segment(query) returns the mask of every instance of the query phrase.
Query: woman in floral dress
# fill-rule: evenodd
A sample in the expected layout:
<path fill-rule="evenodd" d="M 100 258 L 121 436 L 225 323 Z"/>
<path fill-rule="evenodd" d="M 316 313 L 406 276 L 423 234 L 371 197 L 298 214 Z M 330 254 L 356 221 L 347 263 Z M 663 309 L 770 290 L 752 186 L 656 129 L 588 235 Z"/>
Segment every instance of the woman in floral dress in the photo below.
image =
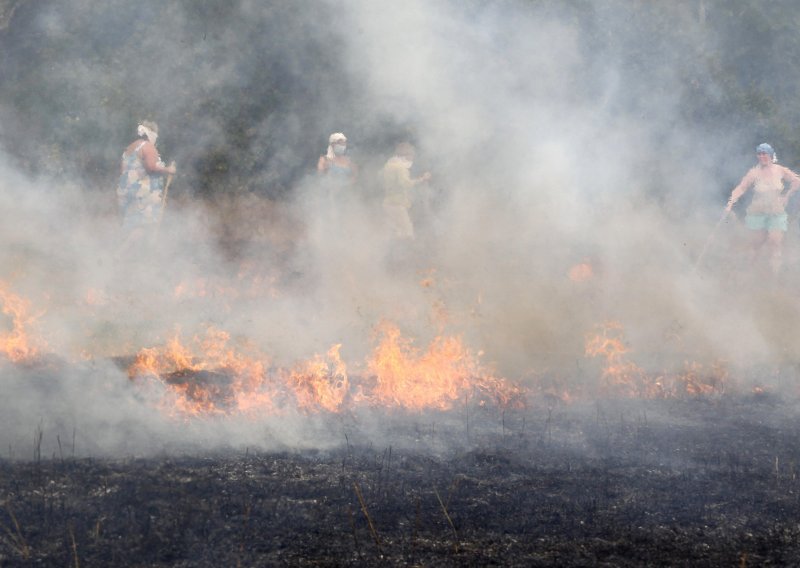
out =
<path fill-rule="evenodd" d="M 128 146 L 122 155 L 120 180 L 117 189 L 117 195 L 124 228 L 134 233 L 141 233 L 148 227 L 154 226 L 159 222 L 162 211 L 162 204 L 165 176 L 174 174 L 176 170 L 175 165 L 165 166 L 160 157 L 155 145 L 158 135 L 158 126 L 153 122 L 145 121 L 137 126 L 137 139 Z"/>

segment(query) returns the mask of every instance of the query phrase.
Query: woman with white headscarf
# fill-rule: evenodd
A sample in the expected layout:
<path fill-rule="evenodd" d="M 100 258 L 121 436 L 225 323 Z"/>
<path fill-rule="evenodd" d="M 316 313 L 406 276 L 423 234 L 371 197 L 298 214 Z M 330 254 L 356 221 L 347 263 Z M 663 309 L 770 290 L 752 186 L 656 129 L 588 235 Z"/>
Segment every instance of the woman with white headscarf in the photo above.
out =
<path fill-rule="evenodd" d="M 343 187 L 351 184 L 355 182 L 358 173 L 355 165 L 347 154 L 347 139 L 343 133 L 334 133 L 330 135 L 326 154 L 321 156 L 318 161 L 317 168 L 318 173 L 324 176 L 338 187 Z"/>
<path fill-rule="evenodd" d="M 176 173 L 175 165 L 165 166 L 156 148 L 156 141 L 158 137 L 158 126 L 152 121 L 143 121 L 137 128 L 137 138 L 123 152 L 121 160 L 121 173 L 117 190 L 117 195 L 124 228 L 134 231 L 140 231 L 145 227 L 156 224 L 160 219 L 165 176 Z"/>
<path fill-rule="evenodd" d="M 754 258 L 765 243 L 770 247 L 770 264 L 773 272 L 777 272 L 782 264 L 782 242 L 788 227 L 788 218 L 786 206 L 791 195 L 800 189 L 800 176 L 788 168 L 777 164 L 777 157 L 774 149 L 768 143 L 761 143 L 756 149 L 758 164 L 749 170 L 737 186 L 733 190 L 725 211 L 730 212 L 737 201 L 749 190 L 753 189 L 753 198 L 746 211 L 745 223 L 753 235 L 753 252 Z"/>

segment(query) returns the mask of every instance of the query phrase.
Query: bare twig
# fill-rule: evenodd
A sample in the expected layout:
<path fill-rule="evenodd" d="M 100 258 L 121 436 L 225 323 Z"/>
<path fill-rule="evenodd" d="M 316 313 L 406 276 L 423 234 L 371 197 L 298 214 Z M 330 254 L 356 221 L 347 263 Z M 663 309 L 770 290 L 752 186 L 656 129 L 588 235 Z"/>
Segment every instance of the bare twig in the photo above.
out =
<path fill-rule="evenodd" d="M 375 542 L 378 548 L 379 552 L 383 553 L 382 552 L 380 541 L 379 537 L 367 510 L 367 508 L 360 489 L 357 483 L 354 480 L 353 485 L 361 507 L 363 513 L 368 523 L 369 528 Z"/>
<path fill-rule="evenodd" d="M 15 532 L 13 532 L 3 524 L 2 527 L 13 543 L 14 547 L 21 556 L 27 561 L 31 555 L 30 549 L 22 533 L 21 528 L 17 519 L 10 507 L 7 501 L 4 505 L 14 525 Z"/>
<path fill-rule="evenodd" d="M 445 516 L 453 532 L 454 536 L 454 551 L 458 553 L 458 535 L 455 527 L 445 505 L 440 496 L 438 490 L 434 486 L 434 492 Z"/>
<path fill-rule="evenodd" d="M 41 422 L 37 427 L 35 432 L 34 443 L 34 460 L 37 465 L 41 462 L 41 446 L 43 438 L 43 428 Z"/>
<path fill-rule="evenodd" d="M 74 534 L 74 530 L 72 524 L 69 527 L 69 533 L 70 535 L 73 554 L 74 568 L 80 568 L 79 557 L 78 558 L 77 546 Z"/>
<path fill-rule="evenodd" d="M 100 535 L 102 522 L 107 518 L 103 516 L 97 519 L 93 533 L 93 535 L 95 539 L 99 539 Z"/>

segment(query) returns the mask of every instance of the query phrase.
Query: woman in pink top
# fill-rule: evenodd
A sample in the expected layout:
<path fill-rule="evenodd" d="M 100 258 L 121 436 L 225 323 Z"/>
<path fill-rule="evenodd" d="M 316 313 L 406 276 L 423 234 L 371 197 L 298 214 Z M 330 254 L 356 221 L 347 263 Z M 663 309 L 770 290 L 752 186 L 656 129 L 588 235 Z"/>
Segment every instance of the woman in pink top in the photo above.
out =
<path fill-rule="evenodd" d="M 782 244 L 784 235 L 788 228 L 788 218 L 786 207 L 789 197 L 800 188 L 800 176 L 788 168 L 777 164 L 777 156 L 770 144 L 762 143 L 756 149 L 758 164 L 750 169 L 733 191 L 725 211 L 730 212 L 737 201 L 749 190 L 753 189 L 753 198 L 746 211 L 745 224 L 753 234 L 753 259 L 766 242 L 770 250 L 770 264 L 774 273 L 780 269 L 782 262 Z M 785 186 L 788 182 L 788 192 Z"/>

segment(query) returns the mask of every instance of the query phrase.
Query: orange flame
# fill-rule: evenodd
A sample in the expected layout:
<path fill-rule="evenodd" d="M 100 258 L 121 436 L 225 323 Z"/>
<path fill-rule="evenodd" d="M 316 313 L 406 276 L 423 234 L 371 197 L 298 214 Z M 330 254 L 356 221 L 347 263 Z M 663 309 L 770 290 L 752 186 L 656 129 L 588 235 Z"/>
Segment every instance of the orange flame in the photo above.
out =
<path fill-rule="evenodd" d="M 623 326 L 617 322 L 609 322 L 599 326 L 597 332 L 587 337 L 585 348 L 585 354 L 589 357 L 604 357 L 606 365 L 601 376 L 604 382 L 602 388 L 607 394 L 611 393 L 626 396 L 646 396 L 650 386 L 644 371 L 631 361 L 627 361 L 625 354 L 629 351 L 624 342 Z"/>
<path fill-rule="evenodd" d="M 477 393 L 484 395 L 487 391 L 494 393 L 496 400 L 506 404 L 519 399 L 522 390 L 502 379 L 495 378 L 480 366 L 476 357 L 464 347 L 460 339 L 453 337 L 436 337 L 423 354 L 411 345 L 411 340 L 402 337 L 397 327 L 385 321 L 379 326 L 378 332 L 383 338 L 368 362 L 368 368 L 376 382 L 370 392 L 362 393 L 362 397 L 374 404 L 385 406 L 395 406 L 412 410 L 420 410 L 428 408 L 451 409 L 455 402 Z"/>
<path fill-rule="evenodd" d="M 327 352 L 327 362 L 321 356 L 316 356 L 311 360 L 301 364 L 299 369 L 289 373 L 288 383 L 293 389 L 299 409 L 314 411 L 321 408 L 330 412 L 337 412 L 344 402 L 350 387 L 345 364 L 341 360 L 339 352 L 342 344 L 336 344 Z"/>
<path fill-rule="evenodd" d="M 264 365 L 261 360 L 241 355 L 228 345 L 229 333 L 210 327 L 203 338 L 194 337 L 195 350 L 183 345 L 177 335 L 168 341 L 164 348 L 147 348 L 140 351 L 127 371 L 131 378 L 147 377 L 162 380 L 173 396 L 171 402 L 174 406 L 175 414 L 186 415 L 244 413 L 256 412 L 265 409 L 272 411 L 272 396 L 266 387 Z"/>
<path fill-rule="evenodd" d="M 569 279 L 574 282 L 586 282 L 590 280 L 594 277 L 594 270 L 591 263 L 585 260 L 580 263 L 571 266 L 567 274 Z"/>
<path fill-rule="evenodd" d="M 672 390 L 675 396 L 685 393 L 694 396 L 704 396 L 724 393 L 729 382 L 729 373 L 727 369 L 721 362 L 717 361 L 712 366 L 710 371 L 707 371 L 701 363 L 695 362 L 686 362 L 684 365 L 685 369 L 683 373 L 674 378 Z"/>
<path fill-rule="evenodd" d="M 14 362 L 20 362 L 34 358 L 44 346 L 44 341 L 31 339 L 26 330 L 41 314 L 30 315 L 30 301 L 10 292 L 8 284 L 0 280 L 0 301 L 2 312 L 11 319 L 11 328 L 8 332 L 0 334 L 0 351 L 10 360 Z"/>
<path fill-rule="evenodd" d="M 623 327 L 619 322 L 609 322 L 597 327 L 596 332 L 587 336 L 585 351 L 586 357 L 599 357 L 605 359 L 605 366 L 600 377 L 604 382 L 602 389 L 605 393 L 633 397 L 653 398 L 674 397 L 686 395 L 694 396 L 724 393 L 728 378 L 728 371 L 722 363 L 717 362 L 712 365 L 711 371 L 705 371 L 704 366 L 698 362 L 685 363 L 683 372 L 677 375 L 668 373 L 654 376 L 648 374 L 625 355 L 630 351 L 625 343 Z"/>
<path fill-rule="evenodd" d="M 491 401 L 503 407 L 519 406 L 524 396 L 522 389 L 482 369 L 477 360 L 456 338 L 436 338 L 422 355 L 412 348 L 410 340 L 403 339 L 395 326 L 385 323 L 381 328 L 384 336 L 367 365 L 374 375 L 358 384 L 357 392 L 353 392 L 346 365 L 340 355 L 341 344 L 334 345 L 324 357 L 317 355 L 289 370 L 277 370 L 268 374 L 261 359 L 243 356 L 230 346 L 228 333 L 210 327 L 204 338 L 194 337 L 193 348 L 187 347 L 175 336 L 164 347 L 141 350 L 127 371 L 132 380 L 158 380 L 167 390 L 167 399 L 163 404 L 170 415 L 183 416 L 225 414 L 279 414 L 289 405 L 304 412 L 340 412 L 349 405 L 361 403 L 417 410 L 428 408 L 449 409 L 456 401 L 477 396 L 479 405 Z"/>

